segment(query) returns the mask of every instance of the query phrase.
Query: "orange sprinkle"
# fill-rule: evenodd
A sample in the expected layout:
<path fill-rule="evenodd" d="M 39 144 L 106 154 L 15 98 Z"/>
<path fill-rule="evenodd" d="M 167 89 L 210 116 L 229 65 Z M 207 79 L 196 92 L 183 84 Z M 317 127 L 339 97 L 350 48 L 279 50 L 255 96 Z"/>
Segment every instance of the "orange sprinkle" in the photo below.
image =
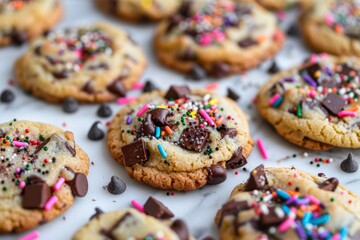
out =
<path fill-rule="evenodd" d="M 335 24 L 334 28 L 337 33 L 342 34 L 344 31 L 343 27 L 341 25 L 337 24 Z"/>
<path fill-rule="evenodd" d="M 274 40 L 278 42 L 283 42 L 285 39 L 284 33 L 281 31 L 276 31 L 273 37 Z"/>
<path fill-rule="evenodd" d="M 337 88 L 332 88 L 332 92 L 335 93 L 337 92 Z"/>
<path fill-rule="evenodd" d="M 206 88 L 206 90 L 210 91 L 214 90 L 218 88 L 218 83 L 209 83 L 211 84 L 207 84 L 205 88 Z"/>
<path fill-rule="evenodd" d="M 347 109 L 347 111 L 353 111 L 354 112 L 358 110 L 358 106 L 356 105 L 353 106 Z"/>
<path fill-rule="evenodd" d="M 165 136 L 165 131 L 161 131 L 161 136 Z"/>
<path fill-rule="evenodd" d="M 165 131 L 166 131 L 168 135 L 172 135 L 173 133 L 170 127 L 169 126 L 165 126 Z"/>
<path fill-rule="evenodd" d="M 224 120 L 223 116 L 220 116 L 216 121 L 216 123 L 215 121 L 216 126 L 220 126 L 223 122 Z"/>
<path fill-rule="evenodd" d="M 256 41 L 259 43 L 261 43 L 265 41 L 266 40 L 266 36 L 264 35 L 260 35 L 256 37 Z"/>

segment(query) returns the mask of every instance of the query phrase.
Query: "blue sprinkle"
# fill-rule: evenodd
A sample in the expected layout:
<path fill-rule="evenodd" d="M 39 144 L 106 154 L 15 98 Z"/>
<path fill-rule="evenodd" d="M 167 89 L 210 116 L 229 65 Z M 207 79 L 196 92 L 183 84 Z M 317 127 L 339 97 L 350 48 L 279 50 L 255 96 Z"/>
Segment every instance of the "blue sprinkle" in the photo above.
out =
<path fill-rule="evenodd" d="M 163 158 L 167 158 L 167 155 L 162 145 L 160 144 L 157 145 L 157 146 L 160 153 Z"/>
<path fill-rule="evenodd" d="M 347 236 L 348 232 L 348 229 L 345 227 L 344 227 L 340 229 L 340 233 L 339 231 L 341 237 L 340 240 L 345 240 Z"/>
<path fill-rule="evenodd" d="M 157 126 L 155 130 L 155 136 L 158 140 L 160 138 L 160 134 L 161 130 L 160 132 L 160 127 Z"/>
<path fill-rule="evenodd" d="M 313 214 L 311 213 L 313 212 L 306 212 L 303 217 L 302 221 L 302 225 L 305 226 L 306 226 L 307 222 L 308 224 Z"/>
<path fill-rule="evenodd" d="M 310 222 L 311 224 L 315 225 L 319 226 L 317 225 L 321 225 L 325 224 L 330 221 L 330 215 L 328 214 L 324 214 L 326 215 L 323 215 L 315 219 L 311 219 Z"/>
<path fill-rule="evenodd" d="M 289 214 L 290 210 L 288 206 L 284 205 L 282 205 L 282 209 L 286 215 Z"/>
<path fill-rule="evenodd" d="M 286 200 L 290 199 L 290 195 L 287 193 L 283 191 L 278 189 L 279 190 L 276 190 L 277 195 L 282 199 Z"/>
<path fill-rule="evenodd" d="M 279 99 L 274 102 L 272 106 L 274 107 L 278 107 L 283 101 L 283 97 L 280 97 Z"/>

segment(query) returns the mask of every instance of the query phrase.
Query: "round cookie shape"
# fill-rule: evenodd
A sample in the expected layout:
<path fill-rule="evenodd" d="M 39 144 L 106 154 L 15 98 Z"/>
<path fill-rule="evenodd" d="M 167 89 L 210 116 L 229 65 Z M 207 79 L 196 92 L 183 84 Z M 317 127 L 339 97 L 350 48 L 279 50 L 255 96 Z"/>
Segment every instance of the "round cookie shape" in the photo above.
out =
<path fill-rule="evenodd" d="M 99 0 L 95 0 L 96 4 L 102 11 L 107 12 L 123 20 L 133 22 L 158 21 L 167 17 L 173 14 L 180 5 L 183 0 L 165 0 L 167 1 L 159 0 Z"/>
<path fill-rule="evenodd" d="M 67 98 L 74 98 L 81 102 L 106 102 L 115 100 L 116 98 L 125 96 L 127 90 L 139 79 L 143 72 L 146 65 L 145 57 L 139 46 L 124 32 L 113 26 L 104 23 L 100 23 L 91 26 L 68 28 L 51 32 L 33 42 L 25 54 L 17 60 L 15 67 L 15 71 L 17 79 L 21 87 L 32 94 L 49 102 L 59 103 Z"/>
<path fill-rule="evenodd" d="M 341 185 L 336 178 L 328 178 L 315 176 L 298 170 L 294 168 L 265 168 L 262 164 L 250 172 L 250 177 L 246 183 L 238 185 L 233 191 L 229 199 L 218 212 L 215 220 L 219 228 L 220 234 L 220 239 L 250 239 L 300 239 L 358 239 L 360 232 L 360 201 L 359 197 Z"/>
<path fill-rule="evenodd" d="M 47 124 L 27 121 L 15 121 L 0 124 L 0 200 L 0 233 L 20 232 L 25 231 L 52 220 L 70 207 L 77 196 L 82 197 L 86 195 L 88 188 L 87 176 L 89 167 L 89 160 L 87 155 L 80 147 L 75 144 L 74 137 L 72 133 Z"/>
<path fill-rule="evenodd" d="M 360 61 L 354 58 L 344 57 L 338 58 L 329 56 L 324 55 L 313 55 L 300 66 L 279 73 L 273 76 L 260 90 L 258 94 L 257 105 L 259 112 L 264 119 L 274 126 L 278 133 L 290 142 L 303 147 L 315 150 L 328 149 L 333 147 L 354 148 L 360 148 L 359 111 L 358 94 L 360 93 L 358 89 L 360 69 Z"/>
<path fill-rule="evenodd" d="M 300 19 L 300 24 L 304 37 L 307 42 L 315 51 L 324 52 L 340 56 L 348 56 L 350 55 L 360 57 L 360 32 L 358 26 L 360 22 L 360 4 L 358 1 L 350 0 L 326 0 L 324 1 L 314 1 L 314 3 L 310 10 L 303 13 Z"/>
<path fill-rule="evenodd" d="M 32 40 L 44 32 L 48 30 L 59 21 L 63 14 L 63 9 L 59 0 L 49 0 L 45 1 L 41 0 L 4 0 L 0 2 L 0 46 L 3 46 L 11 44 L 15 44 L 19 45 L 27 41 Z"/>
<path fill-rule="evenodd" d="M 258 3 L 266 8 L 267 8 L 271 10 L 282 10 L 290 8 L 294 6 L 299 5 L 302 7 L 306 7 L 304 8 L 311 6 L 313 0 L 257 0 Z"/>
<path fill-rule="evenodd" d="M 209 92 L 197 90 L 191 90 L 186 86 L 171 86 L 167 92 L 155 91 L 143 95 L 135 101 L 120 110 L 109 125 L 107 141 L 108 147 L 114 159 L 124 165 L 128 174 L 136 180 L 157 188 L 182 191 L 195 190 L 207 184 L 217 184 L 226 180 L 226 169 L 232 169 L 240 167 L 246 164 L 246 157 L 250 154 L 253 144 L 249 131 L 247 119 L 235 102 L 225 97 L 221 97 Z"/>
<path fill-rule="evenodd" d="M 249 69 L 256 66 L 266 59 L 274 55 L 282 47 L 285 40 L 283 32 L 278 28 L 276 19 L 273 14 L 265 10 L 253 1 L 215 0 L 210 1 L 202 0 L 197 1 L 185 1 L 176 14 L 160 24 L 157 29 L 155 34 L 154 41 L 157 56 L 163 64 L 178 71 L 188 74 L 193 78 L 203 78 L 207 75 L 217 78 L 219 78 Z"/>

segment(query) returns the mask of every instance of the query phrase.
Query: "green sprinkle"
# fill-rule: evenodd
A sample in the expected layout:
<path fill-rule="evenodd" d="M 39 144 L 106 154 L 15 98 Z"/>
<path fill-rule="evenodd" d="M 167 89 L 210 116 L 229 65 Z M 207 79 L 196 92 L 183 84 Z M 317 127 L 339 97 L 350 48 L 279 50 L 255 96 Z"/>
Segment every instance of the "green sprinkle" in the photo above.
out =
<path fill-rule="evenodd" d="M 7 187 L 4 186 L 2 189 L 3 191 L 7 191 Z"/>
<path fill-rule="evenodd" d="M 39 139 L 42 141 L 46 140 L 44 139 L 46 138 L 42 135 L 39 135 Z"/>
<path fill-rule="evenodd" d="M 297 105 L 296 115 L 301 118 L 302 116 L 302 109 L 300 104 Z"/>
<path fill-rule="evenodd" d="M 316 164 L 317 167 L 321 167 L 320 166 L 319 162 L 318 164 Z"/>
<path fill-rule="evenodd" d="M 127 133 L 130 133 L 132 131 L 128 130 L 127 129 Z"/>
<path fill-rule="evenodd" d="M 334 198 L 330 198 L 330 201 L 333 202 L 334 202 Z"/>
<path fill-rule="evenodd" d="M 137 120 L 140 121 L 143 119 L 140 117 L 138 117 Z"/>
<path fill-rule="evenodd" d="M 48 147 L 46 146 L 43 148 L 46 152 L 48 149 Z"/>

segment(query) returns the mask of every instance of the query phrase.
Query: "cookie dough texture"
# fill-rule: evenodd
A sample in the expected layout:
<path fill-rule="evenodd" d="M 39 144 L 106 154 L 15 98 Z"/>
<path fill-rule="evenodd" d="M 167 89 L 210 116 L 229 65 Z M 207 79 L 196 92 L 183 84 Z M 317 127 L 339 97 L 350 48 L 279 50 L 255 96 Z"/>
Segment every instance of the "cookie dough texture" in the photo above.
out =
<path fill-rule="evenodd" d="M 47 124 L 27 121 L 17 121 L 0 124 L 1 134 L 1 149 L 6 149 L 0 153 L 1 157 L 6 162 L 0 162 L 0 233 L 18 232 L 25 231 L 52 220 L 70 207 L 73 203 L 75 197 L 68 182 L 74 178 L 74 173 L 81 173 L 87 175 L 89 167 L 89 160 L 86 154 L 74 141 L 74 137 L 72 133 Z M 17 181 L 27 181 L 27 179 L 32 178 L 38 181 L 36 177 L 41 178 L 51 189 L 60 177 L 65 177 L 65 182 L 60 190 L 51 192 L 53 195 L 58 197 L 58 202 L 48 211 L 39 208 L 27 209 L 23 207 L 25 197 L 23 191 L 32 184 L 27 184 L 23 190 L 17 185 Z M 28 137 L 31 142 L 26 150 L 17 151 L 19 147 L 12 147 L 8 144 L 3 143 L 5 135 L 12 139 L 17 137 L 22 141 Z M 17 169 L 22 169 L 19 175 Z M 47 141 L 46 145 L 40 145 Z M 36 145 L 33 141 L 37 141 Z"/>
<path fill-rule="evenodd" d="M 303 196 L 312 196 L 318 199 L 325 207 L 326 211 L 330 216 L 330 221 L 323 225 L 324 230 L 326 229 L 333 233 L 337 232 L 345 226 L 348 230 L 348 235 L 345 239 L 358 239 L 360 228 L 360 221 L 359 217 L 360 211 L 360 200 L 358 196 L 341 185 L 336 184 L 335 191 L 333 191 L 319 188 L 328 178 L 315 176 L 297 169 L 283 168 L 265 168 L 265 173 L 267 181 L 262 190 L 258 189 L 258 194 L 260 194 L 268 189 L 280 189 L 283 191 L 296 191 Z M 240 211 L 235 216 L 231 215 L 223 216 L 222 222 L 220 222 L 221 216 L 220 210 L 215 218 L 220 230 L 220 239 L 227 239 L 231 240 L 238 239 L 251 240 L 256 239 L 261 236 L 265 238 L 272 236 L 277 239 L 300 239 L 294 228 L 291 228 L 281 234 L 271 235 L 266 233 L 268 228 L 254 228 L 255 224 L 259 224 L 259 215 L 257 215 L 251 206 L 249 209 Z M 238 202 L 243 201 L 247 202 L 249 206 L 256 203 L 255 190 L 250 191 L 246 190 L 246 183 L 236 186 L 232 192 L 228 202 L 234 201 Z M 234 220 L 236 217 L 239 221 L 237 230 L 234 229 Z"/>
<path fill-rule="evenodd" d="M 33 0 L 31 1 L 19 1 L 20 3 L 16 5 L 22 7 L 13 7 L 15 1 L 4 1 L 0 2 L 0 46 L 8 45 L 14 43 L 16 43 L 28 40 L 33 40 L 44 32 L 48 30 L 60 20 L 63 14 L 63 8 L 59 0 Z"/>
<path fill-rule="evenodd" d="M 226 118 L 229 114 L 233 120 L 228 120 L 227 127 L 236 129 L 236 135 L 231 139 L 228 135 L 223 138 L 215 128 L 207 127 L 210 132 L 209 138 L 212 143 L 205 145 L 210 145 L 213 150 L 210 160 L 209 155 L 205 155 L 206 148 L 199 152 L 191 151 L 174 144 L 174 141 L 178 141 L 181 134 L 186 127 L 189 127 L 188 122 L 191 118 L 186 119 L 186 126 L 179 124 L 172 130 L 173 134 L 167 140 L 145 137 L 141 137 L 145 144 L 149 152 L 149 159 L 143 164 L 136 164 L 129 167 L 125 167 L 128 174 L 136 180 L 157 188 L 168 189 L 172 189 L 182 191 L 195 190 L 207 184 L 209 173 L 208 168 L 215 164 L 220 164 L 224 169 L 226 163 L 240 146 L 242 147 L 242 154 L 245 158 L 250 154 L 253 144 L 246 117 L 235 102 L 225 97 L 216 96 L 215 94 L 202 91 L 192 91 L 191 94 L 192 99 L 197 101 L 207 94 L 218 100 L 217 107 L 223 109 L 222 115 Z M 124 157 L 121 150 L 122 146 L 132 143 L 137 135 L 127 133 L 130 130 L 138 130 L 140 123 L 137 119 L 136 115 L 139 110 L 144 104 L 148 103 L 156 105 L 161 105 L 167 102 L 164 98 L 164 91 L 156 91 L 144 95 L 119 111 L 114 118 L 109 126 L 107 141 L 108 147 L 114 159 L 124 165 Z M 182 113 L 186 114 L 186 109 L 170 117 L 172 122 L 181 122 Z M 158 144 L 162 145 L 167 154 L 166 160 L 168 164 L 163 163 L 165 159 L 160 155 L 158 148 Z M 130 125 L 125 124 L 127 116 L 131 116 L 133 120 Z M 215 151 L 216 147 L 218 147 L 219 151 Z"/>
<path fill-rule="evenodd" d="M 226 76 L 252 68 L 276 54 L 282 47 L 285 40 L 283 32 L 278 28 L 277 21 L 274 15 L 264 9 L 254 2 L 246 0 L 240 2 L 229 0 L 208 1 L 200 0 L 196 1 L 184 2 L 188 5 L 182 8 L 173 16 L 167 20 L 162 22 L 157 28 L 154 38 L 154 43 L 156 54 L 161 63 L 171 68 L 184 73 L 192 75 L 195 70 L 200 68 L 210 76 L 218 78 Z M 211 9 L 220 9 L 217 13 L 213 13 Z M 225 6 L 231 6 L 228 10 Z"/>
<path fill-rule="evenodd" d="M 357 59 L 344 57 L 340 58 L 313 55 L 317 60 L 312 64 L 310 59 L 302 65 L 279 73 L 271 77 L 269 81 L 262 86 L 258 94 L 257 102 L 257 106 L 261 116 L 272 125 L 280 135 L 290 142 L 303 147 L 315 150 L 322 150 L 335 147 L 352 148 L 360 148 L 359 112 L 358 108 L 359 104 L 357 99 L 358 93 L 356 80 L 359 76 L 360 63 Z M 337 100 L 343 101 L 340 106 L 334 114 L 324 105 L 326 97 L 331 95 L 335 95 L 339 96 Z M 283 100 L 277 107 L 268 103 L 275 94 L 279 94 Z M 338 117 L 340 111 L 351 111 L 355 113 L 355 116 L 350 116 Z M 312 80 L 316 87 L 314 87 L 304 78 Z M 354 85 L 349 86 L 345 79 L 348 79 Z"/>
<path fill-rule="evenodd" d="M 311 0 L 257 0 L 258 3 L 263 6 L 271 10 L 282 10 L 286 9 L 299 5 L 302 7 L 309 7 L 315 1 Z"/>
<path fill-rule="evenodd" d="M 105 23 L 100 23 L 90 26 L 69 28 L 52 32 L 45 36 L 40 38 L 33 42 L 25 54 L 16 61 L 15 68 L 16 77 L 21 87 L 32 94 L 49 102 L 58 103 L 67 98 L 72 97 L 81 102 L 89 102 L 91 103 L 112 101 L 119 97 L 123 97 L 126 93 L 126 89 L 131 88 L 132 84 L 139 80 L 146 66 L 146 59 L 140 47 L 124 32 L 118 28 Z"/>
<path fill-rule="evenodd" d="M 179 6 L 182 0 L 126 0 L 95 0 L 98 7 L 105 12 L 110 13 L 121 19 L 132 22 L 141 22 L 150 20 L 153 21 L 158 21 L 167 17 L 173 14 Z"/>

